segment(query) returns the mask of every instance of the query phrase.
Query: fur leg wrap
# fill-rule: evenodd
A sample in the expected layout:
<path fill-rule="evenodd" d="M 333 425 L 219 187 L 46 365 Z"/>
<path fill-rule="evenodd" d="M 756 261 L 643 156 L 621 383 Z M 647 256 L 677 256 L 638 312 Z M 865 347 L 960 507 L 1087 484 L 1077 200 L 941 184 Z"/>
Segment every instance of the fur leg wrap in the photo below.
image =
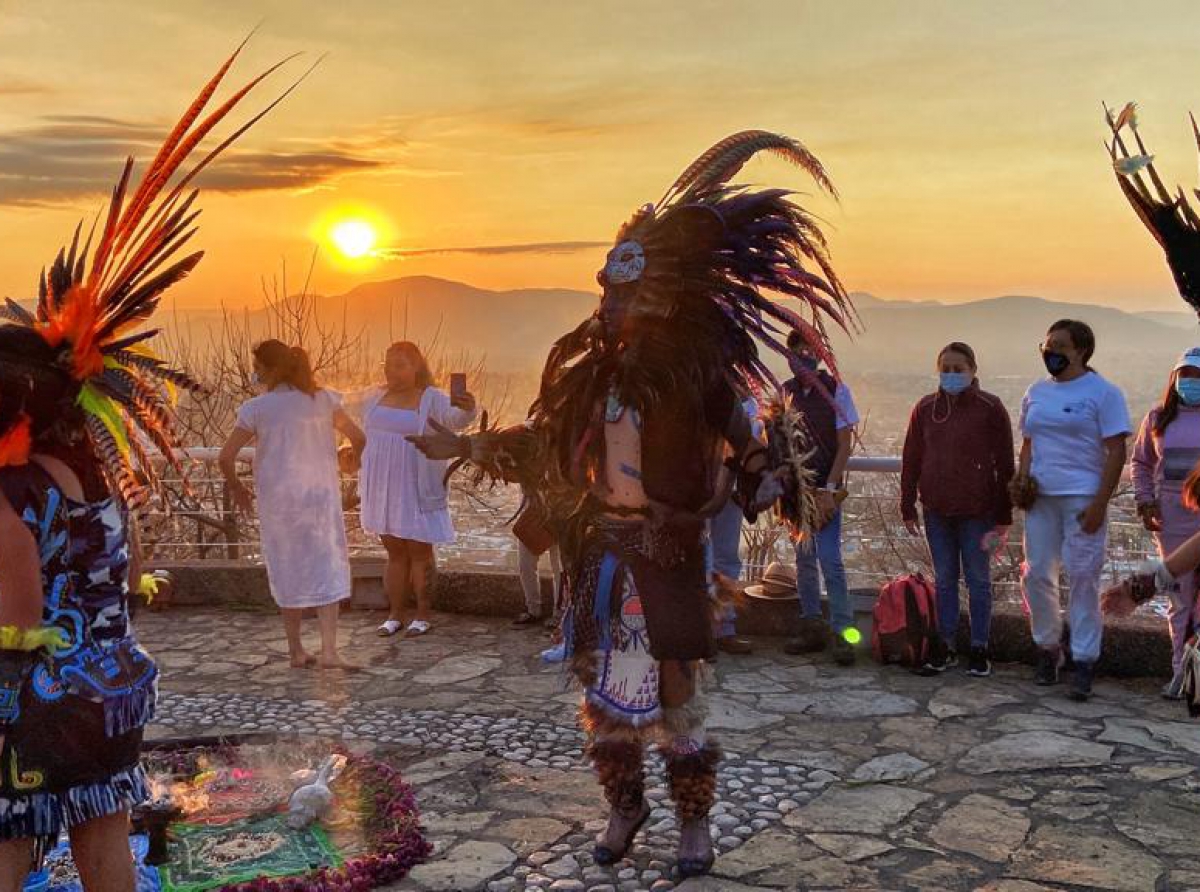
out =
<path fill-rule="evenodd" d="M 677 817 L 682 822 L 705 819 L 716 799 L 716 769 L 721 756 L 720 747 L 709 741 L 695 752 L 683 753 L 674 748 L 663 750 L 670 793 L 676 807 Z"/>
<path fill-rule="evenodd" d="M 588 753 L 595 767 L 607 801 L 616 812 L 625 815 L 636 813 L 644 806 L 644 783 L 643 750 L 641 743 L 628 740 L 599 740 L 588 745 Z"/>

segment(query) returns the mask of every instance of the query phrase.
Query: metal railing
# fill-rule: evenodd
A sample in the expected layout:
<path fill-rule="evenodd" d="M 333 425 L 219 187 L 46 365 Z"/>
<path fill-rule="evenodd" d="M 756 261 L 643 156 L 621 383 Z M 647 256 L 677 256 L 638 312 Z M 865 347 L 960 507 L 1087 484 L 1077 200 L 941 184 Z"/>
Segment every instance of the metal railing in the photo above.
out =
<path fill-rule="evenodd" d="M 153 559 L 163 563 L 212 560 L 257 562 L 261 559 L 256 517 L 237 514 L 215 465 L 218 449 L 189 449 L 183 455 L 191 497 L 183 497 L 179 479 L 166 479 L 167 503 L 155 502 L 142 516 L 143 541 Z M 925 538 L 908 534 L 899 518 L 899 457 L 856 456 L 849 463 L 850 496 L 843 505 L 843 547 L 848 583 L 852 588 L 873 588 L 902 572 L 917 570 L 931 574 L 931 560 Z M 516 487 L 500 487 L 478 494 L 460 485 L 451 485 L 450 502 L 459 538 L 453 545 L 439 547 L 439 562 L 445 567 L 516 569 L 516 546 L 508 526 L 521 498 Z M 1110 513 L 1108 561 L 1104 573 L 1105 582 L 1117 579 L 1156 553 L 1154 543 L 1137 518 L 1130 492 L 1123 490 L 1115 497 Z M 743 530 L 743 580 L 758 579 L 771 561 L 795 562 L 795 547 L 781 528 L 764 518 Z M 998 599 L 1019 599 L 1022 530 L 1019 512 L 1006 545 L 993 556 L 993 578 Z M 356 478 L 342 478 L 346 525 L 352 555 L 381 557 L 385 554 L 379 542 L 361 529 L 356 502 Z M 244 463 L 254 454 L 248 449 L 240 457 Z"/>

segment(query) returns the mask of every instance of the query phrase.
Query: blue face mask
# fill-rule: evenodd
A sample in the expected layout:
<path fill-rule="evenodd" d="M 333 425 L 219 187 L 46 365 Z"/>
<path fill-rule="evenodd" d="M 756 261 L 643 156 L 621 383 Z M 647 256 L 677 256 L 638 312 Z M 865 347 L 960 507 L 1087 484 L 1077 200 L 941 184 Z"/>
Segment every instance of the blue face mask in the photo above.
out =
<path fill-rule="evenodd" d="M 1189 407 L 1200 406 L 1200 378 L 1179 378 L 1176 382 L 1175 389 L 1182 402 Z"/>
<path fill-rule="evenodd" d="M 941 389 L 951 395 L 957 395 L 969 388 L 973 380 L 973 375 L 965 372 L 942 372 L 939 377 Z"/>

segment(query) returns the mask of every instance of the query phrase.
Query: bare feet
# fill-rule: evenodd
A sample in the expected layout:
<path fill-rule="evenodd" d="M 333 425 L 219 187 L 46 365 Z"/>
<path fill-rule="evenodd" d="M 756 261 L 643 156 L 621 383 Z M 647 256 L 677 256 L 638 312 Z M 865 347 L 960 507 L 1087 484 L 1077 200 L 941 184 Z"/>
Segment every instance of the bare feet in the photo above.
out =
<path fill-rule="evenodd" d="M 604 865 L 614 863 L 624 858 L 635 836 L 650 814 L 650 805 L 644 801 L 640 807 L 628 812 L 623 812 L 617 809 L 611 809 L 607 827 L 596 839 L 593 855 L 597 863 Z"/>
<path fill-rule="evenodd" d="M 677 869 L 681 877 L 697 876 L 707 873 L 713 864 L 714 859 L 709 822 L 706 817 L 684 821 L 680 828 L 680 839 L 677 855 Z"/>
<path fill-rule="evenodd" d="M 305 652 L 291 655 L 290 660 L 291 669 L 312 668 L 317 662 L 317 658 L 314 656 Z"/>
<path fill-rule="evenodd" d="M 328 658 L 323 656 L 316 661 L 318 668 L 322 670 L 338 670 L 353 673 L 362 672 L 364 667 L 347 662 L 339 655 L 332 658 Z"/>

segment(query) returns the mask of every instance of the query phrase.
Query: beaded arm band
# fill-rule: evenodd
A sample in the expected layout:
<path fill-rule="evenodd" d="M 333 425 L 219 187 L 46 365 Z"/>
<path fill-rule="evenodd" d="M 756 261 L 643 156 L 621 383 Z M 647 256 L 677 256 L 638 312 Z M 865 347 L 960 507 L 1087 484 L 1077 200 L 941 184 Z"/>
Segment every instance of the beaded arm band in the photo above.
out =
<path fill-rule="evenodd" d="M 62 629 L 54 626 L 29 628 L 22 628 L 11 626 L 0 626 L 0 650 L 27 652 L 43 649 L 51 653 L 68 645 L 66 632 Z"/>

